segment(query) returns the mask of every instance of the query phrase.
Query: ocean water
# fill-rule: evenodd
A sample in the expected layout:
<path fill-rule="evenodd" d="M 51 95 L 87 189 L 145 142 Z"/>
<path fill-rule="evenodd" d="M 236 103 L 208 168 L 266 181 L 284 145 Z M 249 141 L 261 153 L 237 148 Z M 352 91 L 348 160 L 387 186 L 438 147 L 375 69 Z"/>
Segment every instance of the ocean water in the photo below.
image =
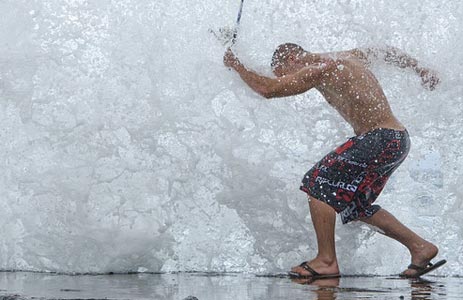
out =
<path fill-rule="evenodd" d="M 22 270 L 69 273 L 144 272 L 174 272 L 178 271 L 280 273 L 316 254 L 316 243 L 305 194 L 298 190 L 302 175 L 325 154 L 354 133 L 315 91 L 286 99 L 266 100 L 255 94 L 221 63 L 225 49 L 208 30 L 233 25 L 240 1 L 122 0 L 118 1 L 54 0 L 1 0 L 0 13 L 0 270 Z M 332 51 L 369 46 L 394 45 L 440 73 L 441 83 L 433 92 L 423 89 L 414 73 L 379 63 L 372 66 L 397 117 L 408 127 L 413 144 L 408 158 L 390 180 L 378 203 L 420 234 L 440 246 L 440 256 L 450 262 L 434 273 L 441 276 L 463 275 L 463 191 L 463 157 L 461 153 L 463 130 L 463 51 L 463 5 L 461 1 L 374 0 L 302 1 L 246 0 L 235 51 L 246 65 L 269 76 L 269 61 L 274 48 L 282 42 L 296 42 L 312 52 Z M 344 226 L 338 223 L 336 235 L 339 260 L 343 274 L 397 274 L 410 262 L 405 248 L 359 224 Z"/>

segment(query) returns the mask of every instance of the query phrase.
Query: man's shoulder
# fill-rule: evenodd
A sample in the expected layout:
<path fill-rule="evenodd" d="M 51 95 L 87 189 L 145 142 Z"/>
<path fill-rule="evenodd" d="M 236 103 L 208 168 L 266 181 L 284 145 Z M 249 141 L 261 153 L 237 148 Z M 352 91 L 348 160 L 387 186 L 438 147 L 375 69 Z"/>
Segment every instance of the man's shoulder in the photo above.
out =
<path fill-rule="evenodd" d="M 365 60 L 368 58 L 368 54 L 366 50 L 367 49 L 357 48 L 353 48 L 353 49 L 335 52 L 332 53 L 337 57 L 347 59 L 356 59 Z"/>

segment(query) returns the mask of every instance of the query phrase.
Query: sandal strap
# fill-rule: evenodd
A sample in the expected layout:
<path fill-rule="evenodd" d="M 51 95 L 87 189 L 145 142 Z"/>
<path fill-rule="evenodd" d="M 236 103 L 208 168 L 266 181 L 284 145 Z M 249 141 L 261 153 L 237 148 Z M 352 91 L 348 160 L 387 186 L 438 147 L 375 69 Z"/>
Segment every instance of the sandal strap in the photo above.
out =
<path fill-rule="evenodd" d="M 309 266 L 307 261 L 302 263 L 301 262 L 300 267 L 304 268 L 307 271 L 313 275 L 311 276 L 320 276 L 320 274 L 314 270 Z"/>
<path fill-rule="evenodd" d="M 412 270 L 422 271 L 427 268 L 433 266 L 433 264 L 431 263 L 426 264 L 428 265 L 423 266 L 419 266 L 414 264 L 410 264 L 408 267 L 408 269 L 414 269 Z"/>

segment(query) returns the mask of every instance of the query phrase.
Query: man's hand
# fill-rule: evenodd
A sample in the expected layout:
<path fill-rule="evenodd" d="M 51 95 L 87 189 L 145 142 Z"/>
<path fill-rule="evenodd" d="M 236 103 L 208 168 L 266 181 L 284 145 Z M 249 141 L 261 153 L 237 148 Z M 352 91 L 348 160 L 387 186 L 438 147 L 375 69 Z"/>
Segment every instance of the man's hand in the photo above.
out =
<path fill-rule="evenodd" d="M 230 48 L 228 48 L 224 55 L 223 61 L 225 66 L 232 68 L 240 64 L 240 62 L 236 56 L 234 54 Z"/>
<path fill-rule="evenodd" d="M 440 81 L 440 80 L 436 71 L 426 68 L 421 68 L 417 70 L 416 70 L 420 77 L 421 77 L 422 85 L 424 87 L 427 89 L 432 90 L 430 91 L 434 90 L 437 85 Z"/>

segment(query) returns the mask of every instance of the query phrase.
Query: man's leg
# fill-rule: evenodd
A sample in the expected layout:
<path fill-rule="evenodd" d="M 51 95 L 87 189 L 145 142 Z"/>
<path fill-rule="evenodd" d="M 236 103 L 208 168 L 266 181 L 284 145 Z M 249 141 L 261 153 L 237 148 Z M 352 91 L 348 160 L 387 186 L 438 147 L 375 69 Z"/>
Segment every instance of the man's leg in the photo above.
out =
<path fill-rule="evenodd" d="M 310 211 L 317 238 L 318 248 L 318 253 L 316 258 L 308 262 L 308 265 L 313 269 L 320 274 L 338 274 L 339 270 L 337 262 L 335 247 L 334 232 L 335 228 L 336 214 L 333 208 L 323 202 L 310 197 L 309 202 Z M 310 273 L 301 267 L 297 266 L 292 268 L 291 271 L 304 275 L 310 275 Z"/>
<path fill-rule="evenodd" d="M 437 255 L 438 249 L 435 245 L 423 239 L 395 218 L 394 216 L 384 209 L 381 209 L 371 217 L 360 219 L 366 223 L 372 225 L 380 229 L 385 235 L 398 241 L 409 249 L 411 256 L 411 262 L 416 265 L 421 266 L 425 266 L 433 258 Z M 417 272 L 416 270 L 407 269 L 402 274 L 412 276 Z"/>

